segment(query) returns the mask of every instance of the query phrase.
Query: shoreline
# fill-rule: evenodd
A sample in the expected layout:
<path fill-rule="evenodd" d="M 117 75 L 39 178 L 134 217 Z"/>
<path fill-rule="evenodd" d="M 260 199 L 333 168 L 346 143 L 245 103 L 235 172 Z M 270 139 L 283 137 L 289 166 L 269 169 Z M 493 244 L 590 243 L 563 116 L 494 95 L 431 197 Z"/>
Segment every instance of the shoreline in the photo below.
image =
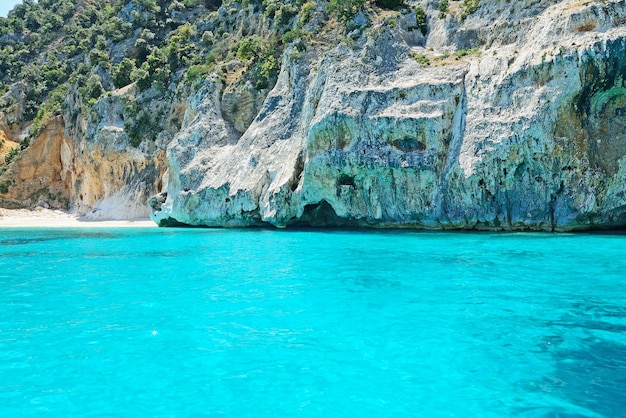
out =
<path fill-rule="evenodd" d="M 57 210 L 38 208 L 33 210 L 25 209 L 6 209 L 0 208 L 0 228 L 88 228 L 111 227 L 143 227 L 141 228 L 153 227 L 158 228 L 157 224 L 147 218 L 130 219 L 124 220 L 104 219 L 100 220 L 96 219 L 90 219 L 86 217 Z"/>
<path fill-rule="evenodd" d="M 0 208 L 0 230 L 7 228 L 160 228 L 157 224 L 149 218 L 117 219 L 94 219 L 60 210 L 48 209 L 38 207 L 34 209 L 10 209 Z M 391 227 L 322 227 L 300 226 L 291 225 L 286 228 L 276 228 L 268 225 L 263 226 L 241 227 L 234 229 L 253 229 L 257 228 L 281 231 L 323 231 L 398 232 L 433 232 L 494 233 L 499 234 L 522 233 L 531 234 L 535 233 L 551 235 L 570 234 L 595 234 L 626 235 L 626 226 L 618 226 L 589 229 L 558 230 L 554 231 L 545 230 L 495 229 L 446 229 Z M 187 228 L 198 228 L 188 224 Z M 204 226 L 204 228 L 212 229 L 213 228 Z M 226 229 L 228 227 L 216 227 Z"/>

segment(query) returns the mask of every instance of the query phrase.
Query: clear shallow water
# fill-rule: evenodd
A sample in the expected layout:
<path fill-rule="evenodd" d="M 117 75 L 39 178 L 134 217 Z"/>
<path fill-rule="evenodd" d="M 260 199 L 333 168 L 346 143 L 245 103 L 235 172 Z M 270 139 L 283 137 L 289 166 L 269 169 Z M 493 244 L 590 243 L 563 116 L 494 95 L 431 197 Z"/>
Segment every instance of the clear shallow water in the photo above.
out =
<path fill-rule="evenodd" d="M 222 416 L 245 417 L 321 416 L 356 417 L 626 417 L 626 235 L 479 234 L 466 233 L 154 229 L 86 230 L 4 229 L 0 231 L 0 416 Z"/>

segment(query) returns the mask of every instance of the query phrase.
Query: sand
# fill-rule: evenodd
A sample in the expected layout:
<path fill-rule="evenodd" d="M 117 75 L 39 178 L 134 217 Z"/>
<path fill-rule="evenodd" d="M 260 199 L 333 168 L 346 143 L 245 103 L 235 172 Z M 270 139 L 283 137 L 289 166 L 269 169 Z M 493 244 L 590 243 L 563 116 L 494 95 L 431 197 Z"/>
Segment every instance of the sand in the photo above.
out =
<path fill-rule="evenodd" d="M 147 218 L 127 220 L 96 220 L 87 218 L 57 210 L 53 210 L 38 208 L 34 210 L 22 209 L 13 210 L 0 208 L 0 228 L 7 227 L 72 227 L 70 228 L 79 227 L 91 228 L 106 227 L 158 227 L 155 223 Z"/>

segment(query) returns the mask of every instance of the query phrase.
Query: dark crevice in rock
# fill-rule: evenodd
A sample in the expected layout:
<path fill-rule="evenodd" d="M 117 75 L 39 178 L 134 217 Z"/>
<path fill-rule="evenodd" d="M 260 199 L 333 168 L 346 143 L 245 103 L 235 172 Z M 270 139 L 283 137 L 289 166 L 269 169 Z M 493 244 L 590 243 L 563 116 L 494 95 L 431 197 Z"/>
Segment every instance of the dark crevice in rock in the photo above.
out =
<path fill-rule="evenodd" d="M 204 0 L 204 2 L 203 2 L 205 6 L 208 10 L 215 11 L 219 9 L 222 5 L 222 0 Z"/>
<path fill-rule="evenodd" d="M 393 146 L 399 150 L 405 152 L 426 151 L 426 145 L 421 141 L 416 138 L 410 137 L 406 137 L 402 139 L 394 142 L 393 141 Z"/>
<path fill-rule="evenodd" d="M 289 181 L 289 189 L 293 192 L 297 189 L 301 181 L 303 176 L 304 166 L 304 154 L 302 150 L 298 155 L 294 167 L 294 171 L 292 176 Z"/>
<path fill-rule="evenodd" d="M 302 217 L 290 226 L 299 227 L 350 227 L 361 226 L 358 222 L 352 219 L 343 218 L 337 215 L 334 209 L 325 199 L 320 202 L 315 204 L 306 205 Z"/>
<path fill-rule="evenodd" d="M 354 177 L 345 174 L 341 174 L 337 180 L 337 186 L 350 186 L 354 188 L 356 188 Z"/>
<path fill-rule="evenodd" d="M 556 204 L 559 197 L 565 190 L 564 183 L 565 182 L 561 181 L 559 188 L 552 196 L 549 205 L 550 214 L 551 232 L 555 232 L 558 227 L 556 219 Z"/>
<path fill-rule="evenodd" d="M 161 227 L 192 227 L 191 225 L 180 222 L 177 219 L 170 217 L 160 220 L 158 226 Z"/>

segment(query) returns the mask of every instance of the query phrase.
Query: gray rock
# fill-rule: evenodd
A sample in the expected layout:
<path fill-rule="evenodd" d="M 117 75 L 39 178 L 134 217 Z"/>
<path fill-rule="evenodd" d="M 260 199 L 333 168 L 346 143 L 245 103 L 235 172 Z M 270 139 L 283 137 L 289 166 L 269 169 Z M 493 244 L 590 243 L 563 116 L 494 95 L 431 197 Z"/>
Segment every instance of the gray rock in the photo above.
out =
<path fill-rule="evenodd" d="M 273 225 L 282 227 L 294 224 L 393 227 L 530 230 L 569 230 L 626 225 L 626 59 L 626 5 L 618 0 L 590 3 L 527 0 L 518 2 L 488 2 L 461 24 L 453 15 L 444 22 L 436 17 L 437 11 L 428 6 L 430 33 L 423 52 L 432 65 L 418 65 L 402 28 L 374 27 L 350 47 L 340 44 L 327 50 L 323 59 L 317 60 L 321 50 L 307 50 L 305 58 L 291 61 L 286 53 L 278 81 L 241 137 L 222 116 L 215 81 L 207 81 L 199 93 L 189 99 L 183 127 L 168 149 L 169 177 L 166 200 L 150 215 L 157 223 L 220 226 Z M 465 56 L 442 58 L 441 51 L 482 48 Z"/>

